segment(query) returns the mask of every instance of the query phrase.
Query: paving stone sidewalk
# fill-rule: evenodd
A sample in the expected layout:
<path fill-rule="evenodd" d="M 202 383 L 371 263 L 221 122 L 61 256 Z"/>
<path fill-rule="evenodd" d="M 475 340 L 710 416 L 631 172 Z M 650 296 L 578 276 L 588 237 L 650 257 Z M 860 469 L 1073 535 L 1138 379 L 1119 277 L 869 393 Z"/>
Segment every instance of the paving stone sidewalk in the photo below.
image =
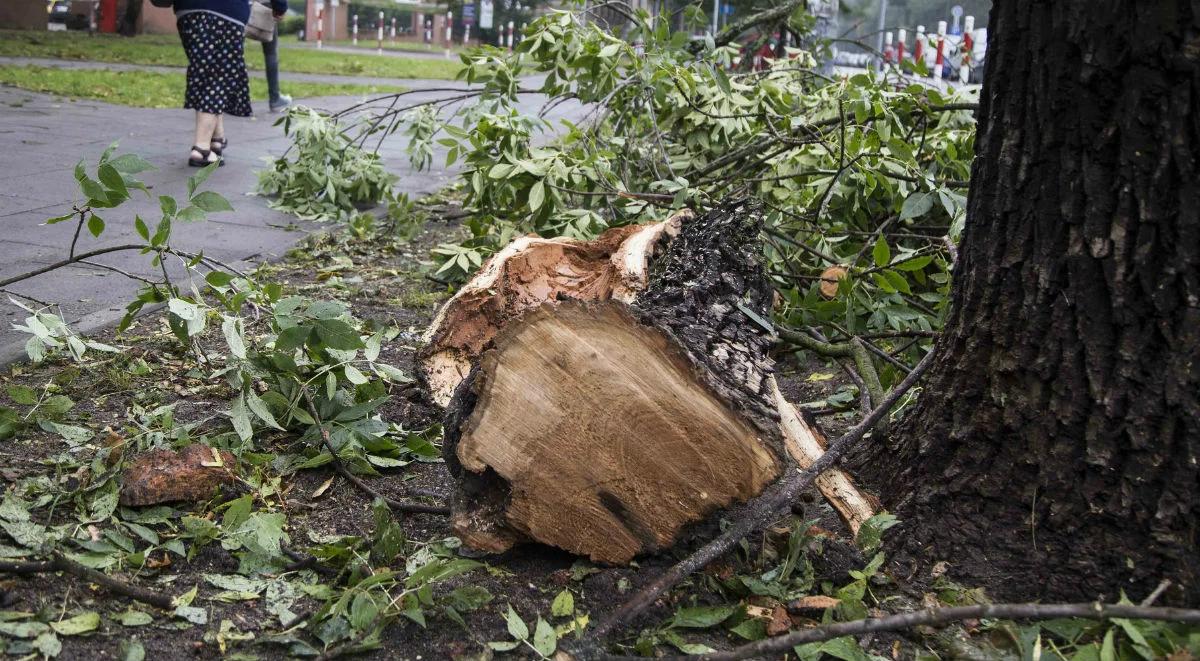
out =
<path fill-rule="evenodd" d="M 159 215 L 157 194 L 186 197 L 186 179 L 196 171 L 185 164 L 193 128 L 192 111 L 137 109 L 90 101 L 70 101 L 0 85 L 0 280 L 66 259 L 75 223 L 44 224 L 46 219 L 69 212 L 81 197 L 72 172 L 80 158 L 93 167 L 108 144 L 120 140 L 120 152 L 136 152 L 158 168 L 138 176 L 152 189 L 154 200 L 136 193 L 134 199 L 104 215 L 108 228 L 99 240 L 84 232 L 79 241 L 78 252 L 139 240 L 133 228 L 135 213 L 155 223 Z M 236 211 L 212 214 L 207 222 L 178 225 L 174 230 L 175 246 L 241 265 L 277 258 L 315 226 L 297 223 L 293 217 L 269 209 L 266 199 L 252 195 L 262 157 L 282 154 L 289 144 L 263 104 L 256 103 L 253 119 L 228 118 L 226 164 L 212 175 L 205 187 L 225 195 Z M 68 322 L 84 334 L 117 321 L 139 284 L 117 273 L 78 264 L 7 287 L 9 291 L 59 304 Z M 454 173 L 443 168 L 444 155 L 436 155 L 432 171 L 415 172 L 402 150 L 404 139 L 400 136 L 386 142 L 381 153 L 389 169 L 400 176 L 398 189 L 416 197 L 440 189 Z M 6 294 L 0 294 L 0 365 L 22 357 L 26 335 L 11 329 L 11 322 L 20 322 L 26 313 L 8 303 Z M 96 260 L 135 274 L 154 276 L 148 256 L 127 252 L 110 254 Z M 305 102 L 316 107 L 341 108 L 359 100 L 351 98 L 322 98 Z M 546 99 L 532 96 L 521 101 L 534 113 Z M 564 116 L 579 112 L 578 107 L 558 110 Z M 429 87 L 446 87 L 445 81 L 426 81 Z M 410 98 L 434 98 L 435 92 L 423 92 Z"/>

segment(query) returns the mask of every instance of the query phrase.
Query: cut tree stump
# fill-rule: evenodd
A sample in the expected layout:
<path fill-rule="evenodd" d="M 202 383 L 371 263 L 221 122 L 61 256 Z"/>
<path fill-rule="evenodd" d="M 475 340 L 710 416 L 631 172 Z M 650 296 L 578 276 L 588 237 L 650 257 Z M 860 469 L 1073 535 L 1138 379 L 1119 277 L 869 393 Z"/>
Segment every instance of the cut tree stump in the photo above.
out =
<path fill-rule="evenodd" d="M 695 220 L 689 212 L 654 225 L 611 230 L 593 242 L 520 238 L 492 259 L 440 312 L 426 337 L 431 340 L 421 355 L 425 378 L 436 401 L 447 402 L 445 456 L 457 483 L 451 521 L 466 545 L 497 553 L 525 540 L 549 544 L 606 563 L 625 563 L 639 554 L 672 547 L 687 526 L 704 521 L 720 509 L 756 496 L 792 463 L 808 465 L 820 454 L 820 436 L 779 395 L 768 353 L 775 338 L 767 321 L 773 292 L 761 268 L 761 212 L 748 201 L 725 205 Z M 853 530 L 874 512 L 841 471 L 821 485 Z"/>
<path fill-rule="evenodd" d="M 144 453 L 133 460 L 122 474 L 119 501 L 122 506 L 137 507 L 177 501 L 196 502 L 212 498 L 223 487 L 234 487 L 238 481 L 236 470 L 237 460 L 231 453 L 195 442 L 179 450 L 157 449 Z"/>

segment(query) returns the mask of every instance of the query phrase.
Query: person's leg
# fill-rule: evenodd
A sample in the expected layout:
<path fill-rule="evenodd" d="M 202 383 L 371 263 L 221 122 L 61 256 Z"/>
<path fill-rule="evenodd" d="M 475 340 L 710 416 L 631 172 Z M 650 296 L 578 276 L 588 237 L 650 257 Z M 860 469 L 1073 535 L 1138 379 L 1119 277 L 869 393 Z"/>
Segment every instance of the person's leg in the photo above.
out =
<path fill-rule="evenodd" d="M 195 133 L 193 147 L 190 158 L 195 161 L 205 160 L 210 163 L 218 161 L 219 156 L 210 151 L 213 137 L 218 125 L 221 120 L 220 115 L 196 111 Z M 196 149 L 209 152 L 207 156 Z"/>
<path fill-rule="evenodd" d="M 271 106 L 277 105 L 280 98 L 278 63 L 278 30 L 276 30 L 271 41 L 262 43 L 265 63 L 265 68 L 269 94 L 269 102 Z"/>
<path fill-rule="evenodd" d="M 225 132 L 223 119 L 224 115 L 216 115 L 215 123 L 212 134 L 212 142 L 219 142 L 223 143 L 225 140 Z"/>

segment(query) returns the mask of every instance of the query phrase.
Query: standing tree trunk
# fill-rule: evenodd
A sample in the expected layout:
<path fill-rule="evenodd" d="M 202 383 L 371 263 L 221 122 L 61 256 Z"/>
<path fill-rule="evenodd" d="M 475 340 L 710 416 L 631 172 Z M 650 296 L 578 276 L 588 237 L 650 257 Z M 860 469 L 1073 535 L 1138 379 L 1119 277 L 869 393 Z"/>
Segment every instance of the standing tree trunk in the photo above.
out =
<path fill-rule="evenodd" d="M 1173 580 L 1172 599 L 1196 602 L 1200 593 L 1200 298 L 1200 5 L 1182 0 L 1057 0 L 998 0 L 994 6 L 967 222 L 955 275 L 952 310 L 919 405 L 897 435 L 904 467 L 884 481 L 884 500 L 904 521 L 895 548 L 900 559 L 948 560 L 952 577 L 1002 598 L 1117 598 L 1120 590 L 1139 600 L 1164 577 Z"/>

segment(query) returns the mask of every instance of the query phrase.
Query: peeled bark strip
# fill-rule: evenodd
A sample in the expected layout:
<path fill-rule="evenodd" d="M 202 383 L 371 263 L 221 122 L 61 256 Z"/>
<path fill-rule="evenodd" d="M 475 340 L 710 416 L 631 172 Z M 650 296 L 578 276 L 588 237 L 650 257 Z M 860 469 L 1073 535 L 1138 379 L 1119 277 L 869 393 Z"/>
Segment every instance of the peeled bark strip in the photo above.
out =
<path fill-rule="evenodd" d="M 745 201 L 720 208 L 697 220 L 683 215 L 655 225 L 611 231 L 592 243 L 521 238 L 496 256 L 439 315 L 429 333 L 431 343 L 424 353 L 425 374 L 434 393 L 459 385 L 447 407 L 445 454 L 459 484 L 452 520 L 457 533 L 472 547 L 497 553 L 525 540 L 546 543 L 605 562 L 627 562 L 635 555 L 672 546 L 684 526 L 704 520 L 716 510 L 753 497 L 780 475 L 790 454 L 805 467 L 821 455 L 819 437 L 778 394 L 768 353 L 773 338 L 767 321 L 772 292 L 759 264 L 761 214 Z M 836 471 L 819 485 L 854 532 L 874 511 L 846 475 Z M 677 233 L 664 255 L 651 264 L 651 255 Z M 592 302 L 554 302 L 568 297 Z"/>
<path fill-rule="evenodd" d="M 772 376 L 771 385 L 774 399 L 780 414 L 780 426 L 788 451 L 802 468 L 809 468 L 824 452 L 828 443 L 824 435 L 816 425 L 808 422 L 793 405 L 785 400 Z M 858 489 L 849 475 L 840 469 L 833 468 L 826 471 L 816 478 L 815 483 L 818 489 L 847 525 L 855 537 L 863 523 L 875 514 L 877 503 Z"/>
<path fill-rule="evenodd" d="M 645 287 L 649 260 L 661 246 L 678 232 L 682 220 L 693 215 L 685 210 L 662 222 L 640 226 L 627 226 L 610 229 L 593 241 L 580 241 L 563 237 L 546 239 L 530 236 L 517 239 L 491 258 L 474 278 L 460 290 L 440 311 L 426 334 L 426 346 L 420 357 L 431 396 L 438 405 L 446 406 L 458 386 L 503 325 L 529 309 L 560 298 L 580 300 L 631 300 Z"/>

